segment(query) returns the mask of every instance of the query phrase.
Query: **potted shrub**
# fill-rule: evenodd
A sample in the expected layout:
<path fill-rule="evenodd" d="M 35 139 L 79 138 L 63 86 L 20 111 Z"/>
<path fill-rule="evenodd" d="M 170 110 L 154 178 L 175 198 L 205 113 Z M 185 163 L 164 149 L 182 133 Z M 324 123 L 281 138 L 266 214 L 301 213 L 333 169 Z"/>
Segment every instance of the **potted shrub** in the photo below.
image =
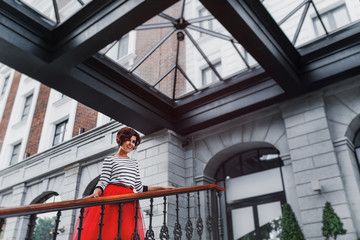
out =
<path fill-rule="evenodd" d="M 280 240 L 305 240 L 304 236 L 298 223 L 294 213 L 290 205 L 286 203 L 285 203 L 283 207 L 283 215 L 281 223 L 281 229 Z"/>
<path fill-rule="evenodd" d="M 343 224 L 340 219 L 335 212 L 331 204 L 332 203 L 326 202 L 325 206 L 323 210 L 322 223 L 323 224 L 322 231 L 323 236 L 327 238 L 331 237 L 335 240 L 336 240 L 338 235 L 342 235 L 346 234 L 346 229 L 343 228 Z"/>

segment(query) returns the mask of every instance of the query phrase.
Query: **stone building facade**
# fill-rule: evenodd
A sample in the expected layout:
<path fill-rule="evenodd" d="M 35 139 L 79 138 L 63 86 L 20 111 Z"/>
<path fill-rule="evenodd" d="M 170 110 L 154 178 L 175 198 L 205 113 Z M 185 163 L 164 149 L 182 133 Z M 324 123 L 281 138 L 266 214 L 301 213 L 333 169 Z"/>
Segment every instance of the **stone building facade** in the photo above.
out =
<path fill-rule="evenodd" d="M 359 76 L 339 84 L 331 85 L 307 95 L 292 99 L 212 127 L 187 136 L 180 136 L 171 131 L 164 130 L 143 137 L 143 141 L 134 155 L 139 161 L 143 181 L 150 185 L 170 185 L 181 187 L 216 182 L 227 187 L 226 198 L 232 198 L 233 191 L 248 191 L 241 185 L 230 185 L 231 178 L 224 181 L 216 181 L 216 171 L 228 160 L 240 153 L 255 149 L 272 148 L 277 150 L 283 163 L 281 167 L 284 194 L 287 202 L 291 204 L 307 239 L 323 239 L 321 232 L 322 210 L 326 201 L 330 201 L 347 229 L 347 234 L 339 239 L 355 239 L 359 236 L 360 220 L 358 215 L 360 206 L 360 188 L 359 161 L 355 151 L 354 138 L 359 134 L 360 122 L 360 85 Z M 102 126 L 93 129 L 40 153 L 30 156 L 26 160 L 2 170 L 0 174 L 1 186 L 1 206 L 16 206 L 29 204 L 37 197 L 45 192 L 56 192 L 60 197 L 60 201 L 81 198 L 90 182 L 99 175 L 102 160 L 104 156 L 114 153 L 117 149 L 114 136 L 122 124 L 110 122 Z M 27 226 L 28 217 L 10 218 L 6 223 L 4 239 L 23 239 Z M 234 231 L 228 231 L 237 218 L 225 215 L 237 209 L 231 207 L 232 202 L 225 203 L 225 198 L 222 205 L 226 236 L 230 238 Z M 76 213 L 69 211 L 63 215 L 61 225 L 66 230 L 57 237 L 67 239 L 71 231 L 71 226 L 74 222 Z M 266 175 L 258 175 L 263 183 L 271 179 L 266 179 Z M 269 194 L 255 193 L 256 199 Z M 161 225 L 161 218 L 158 222 L 158 232 Z M 156 213 L 161 215 L 160 206 Z"/>
<path fill-rule="evenodd" d="M 215 183 L 227 189 L 221 200 L 222 218 L 224 222 L 225 239 L 239 239 L 252 234 L 263 226 L 281 220 L 281 205 L 286 202 L 292 206 L 306 239 L 322 240 L 322 211 L 326 201 L 331 203 L 344 224 L 347 234 L 338 238 L 344 240 L 357 240 L 360 235 L 360 76 L 356 76 L 318 89 L 306 94 L 242 115 L 234 116 L 231 120 L 182 136 L 166 128 L 148 135 L 142 135 L 142 143 L 132 155 L 139 160 L 141 176 L 144 183 L 151 186 L 166 185 L 181 187 Z M 78 199 L 89 193 L 89 189 L 99 175 L 104 157 L 117 151 L 115 136 L 122 124 L 42 84 L 5 66 L 1 66 L 0 74 L 0 207 L 9 207 L 25 205 L 47 201 L 60 201 Z M 224 47 L 220 50 L 212 47 L 208 38 L 199 36 L 200 45 L 205 48 L 211 62 L 221 60 L 223 73 L 231 75 L 240 70 L 227 46 L 215 43 Z M 143 54 L 139 51 L 149 47 L 141 34 L 130 32 L 126 56 L 119 57 L 115 50 L 108 52 L 127 69 Z M 7 218 L 0 239 L 24 239 L 29 229 L 30 216 Z M 189 76 L 201 85 L 201 74 L 205 64 L 204 60 L 199 61 L 194 47 L 179 59 L 186 65 Z M 161 75 L 157 69 L 168 69 L 169 63 L 158 53 L 134 73 L 150 77 L 155 81 Z M 69 239 L 78 214 L 78 211 L 63 211 L 58 239 Z M 153 224 L 158 237 L 162 223 L 161 201 L 156 201 Z M 175 225 L 174 199 L 170 199 L 168 217 L 170 229 Z M 57 127 L 65 122 L 69 130 L 54 144 Z M 173 88 L 164 81 L 158 88 L 171 97 Z M 158 49 L 163 52 L 175 52 L 174 40 Z M 26 101 L 30 95 L 36 102 L 26 111 L 27 117 L 23 118 Z M 15 148 L 20 142 L 17 161 L 11 162 Z M 143 210 L 147 221 L 148 202 L 142 201 Z M 354 5 L 350 15 L 358 15 L 359 4 Z M 266 2 L 275 8 L 286 1 Z M 275 230 L 269 233 L 269 239 L 279 239 Z M 182 77 L 178 88 L 187 88 Z M 298 45 L 307 41 L 306 36 L 301 36 Z M 181 213 L 181 225 L 185 222 L 185 213 Z M 249 55 L 249 65 L 257 64 Z M 337 6 L 342 6 L 339 1 L 330 1 Z M 199 9 L 199 5 L 189 5 L 194 9 Z M 179 3 L 173 11 L 179 11 Z M 160 35 L 167 31 L 154 32 Z M 159 38 L 150 40 L 156 43 Z M 203 239 L 209 236 L 204 232 Z M 191 211 L 195 216 L 195 208 Z M 232 104 L 238 104 L 240 99 Z"/>

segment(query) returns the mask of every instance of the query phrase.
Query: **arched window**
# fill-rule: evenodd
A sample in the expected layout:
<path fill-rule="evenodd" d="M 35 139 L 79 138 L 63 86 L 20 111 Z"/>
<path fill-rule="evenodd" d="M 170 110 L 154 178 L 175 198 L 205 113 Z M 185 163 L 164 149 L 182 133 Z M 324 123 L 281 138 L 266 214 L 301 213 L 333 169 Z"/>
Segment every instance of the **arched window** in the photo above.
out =
<path fill-rule="evenodd" d="M 28 228 L 25 240 L 34 240 L 38 239 L 47 240 L 53 239 L 53 232 L 55 224 L 56 212 L 49 212 L 51 213 L 35 214 L 31 215 L 29 221 Z M 34 199 L 30 204 L 41 203 L 48 203 L 61 201 L 61 200 L 57 193 L 52 191 L 46 191 Z"/>
<path fill-rule="evenodd" d="M 358 165 L 359 169 L 360 172 L 360 128 L 355 135 L 354 142 L 355 149 L 357 160 Z"/>
<path fill-rule="evenodd" d="M 0 240 L 4 239 L 3 238 L 4 232 L 6 225 L 6 219 L 4 219 L 0 218 Z"/>
<path fill-rule="evenodd" d="M 83 197 L 87 196 L 92 194 L 100 178 L 100 175 L 98 176 L 91 181 L 87 186 L 83 193 Z"/>
<path fill-rule="evenodd" d="M 256 240 L 269 239 L 279 239 L 282 210 L 282 206 L 286 201 L 281 167 L 283 164 L 279 156 L 279 152 L 273 148 L 260 148 L 239 153 L 225 161 L 216 171 L 215 178 L 218 184 L 226 187 L 225 197 L 223 200 L 226 212 L 227 239 L 239 240 L 252 239 Z"/>

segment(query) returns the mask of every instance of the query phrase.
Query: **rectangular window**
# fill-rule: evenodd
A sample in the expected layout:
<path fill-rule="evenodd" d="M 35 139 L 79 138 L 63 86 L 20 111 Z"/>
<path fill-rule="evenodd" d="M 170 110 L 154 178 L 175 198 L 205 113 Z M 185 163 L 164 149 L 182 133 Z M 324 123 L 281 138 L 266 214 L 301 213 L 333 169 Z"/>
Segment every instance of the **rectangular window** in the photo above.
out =
<path fill-rule="evenodd" d="M 7 86 L 9 81 L 10 76 L 8 75 L 9 76 L 5 77 L 4 83 L 1 91 L 0 96 L 4 95 L 6 91 Z"/>
<path fill-rule="evenodd" d="M 209 67 L 206 68 L 202 70 L 202 82 L 203 86 L 209 85 L 210 84 L 216 82 L 218 79 L 216 75 L 213 70 Z M 220 72 L 221 66 L 221 62 L 218 62 L 214 64 L 213 65 L 219 74 L 221 74 Z"/>
<path fill-rule="evenodd" d="M 206 20 L 208 21 L 203 21 L 199 23 L 201 28 L 203 28 L 209 30 L 213 30 L 213 20 Z M 211 15 L 210 14 L 206 8 L 201 8 L 199 11 L 199 17 L 203 17 Z M 204 34 L 200 32 L 200 36 L 201 38 Z"/>
<path fill-rule="evenodd" d="M 55 130 L 55 132 L 53 140 L 53 146 L 57 145 L 58 144 L 63 142 L 64 140 L 65 133 L 66 131 L 66 127 L 68 120 L 66 120 L 56 125 Z"/>
<path fill-rule="evenodd" d="M 22 115 L 21 119 L 23 119 L 27 117 L 30 111 L 31 104 L 33 96 L 33 94 L 32 94 L 27 97 L 26 98 L 24 106 Z"/>
<path fill-rule="evenodd" d="M 19 143 L 15 145 L 14 144 L 12 154 L 10 160 L 10 165 L 12 165 L 18 162 L 19 156 L 21 145 L 21 143 Z"/>
<path fill-rule="evenodd" d="M 329 32 L 336 29 L 346 25 L 350 23 L 350 17 L 346 7 L 344 3 L 343 5 L 342 5 L 324 13 L 320 14 L 320 16 L 325 26 L 327 31 Z M 325 32 L 320 21 L 318 17 L 317 16 L 313 18 L 313 22 L 315 33 L 318 36 L 324 33 Z"/>
<path fill-rule="evenodd" d="M 119 59 L 127 55 L 128 53 L 129 38 L 129 34 L 124 35 L 119 41 L 118 44 L 118 50 L 117 59 Z"/>

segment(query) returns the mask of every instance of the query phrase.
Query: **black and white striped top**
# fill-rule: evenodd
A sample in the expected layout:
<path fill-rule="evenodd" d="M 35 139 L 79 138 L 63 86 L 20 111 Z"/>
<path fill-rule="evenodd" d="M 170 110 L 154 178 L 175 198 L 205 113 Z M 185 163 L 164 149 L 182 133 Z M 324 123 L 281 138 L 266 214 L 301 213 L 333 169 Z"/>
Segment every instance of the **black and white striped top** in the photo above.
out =
<path fill-rule="evenodd" d="M 109 156 L 104 159 L 101 173 L 99 181 L 96 187 L 100 187 L 103 192 L 107 185 L 113 183 L 121 183 L 133 187 L 136 192 L 143 192 L 143 186 L 140 177 L 138 162 L 136 159 Z"/>

